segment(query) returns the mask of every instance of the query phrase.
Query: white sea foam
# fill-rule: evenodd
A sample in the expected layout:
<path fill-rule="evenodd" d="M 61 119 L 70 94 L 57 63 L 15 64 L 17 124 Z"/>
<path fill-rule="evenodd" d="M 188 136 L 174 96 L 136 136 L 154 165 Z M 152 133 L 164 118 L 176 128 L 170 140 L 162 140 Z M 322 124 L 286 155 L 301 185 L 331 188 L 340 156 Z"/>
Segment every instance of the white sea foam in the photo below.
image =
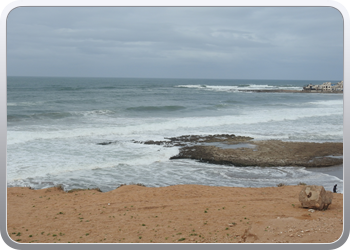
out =
<path fill-rule="evenodd" d="M 7 103 L 7 106 L 32 106 L 41 105 L 45 102 L 39 101 L 37 102 L 13 102 Z"/>
<path fill-rule="evenodd" d="M 144 145 L 130 142 L 104 146 L 93 144 L 86 144 L 83 149 L 80 144 L 67 144 L 63 141 L 57 141 L 56 144 L 51 144 L 51 148 L 47 148 L 47 143 L 39 144 L 41 143 L 31 144 L 36 148 L 32 152 L 22 153 L 22 158 L 17 158 L 13 155 L 9 155 L 9 161 L 12 162 L 8 165 L 7 178 L 9 182 L 33 177 L 44 177 L 48 175 L 61 175 L 67 172 L 86 171 L 96 169 L 109 169 L 119 165 L 124 166 L 129 166 L 131 169 L 136 166 L 149 165 L 154 163 L 168 161 L 170 157 L 178 153 L 177 147 L 168 148 L 155 145 Z M 42 154 L 51 157 L 41 157 L 36 150 L 40 150 Z M 95 158 L 89 158 L 85 156 L 95 154 Z M 24 164 L 23 159 L 27 159 Z M 36 152 L 34 156 L 33 152 Z"/>
<path fill-rule="evenodd" d="M 326 190 L 332 190 L 334 183 L 338 184 L 338 191 L 343 193 L 343 181 L 337 177 L 320 172 L 311 172 L 304 168 L 298 167 L 271 167 L 267 168 L 257 167 L 240 167 L 216 165 L 188 160 L 176 160 L 172 161 L 156 162 L 150 164 L 129 165 L 119 164 L 110 168 L 100 168 L 80 170 L 73 170 L 39 177 L 35 177 L 35 181 L 62 183 L 69 188 L 86 187 L 94 186 L 99 187 L 104 191 L 108 191 L 123 183 L 134 183 L 139 182 L 149 186 L 164 186 L 180 184 L 192 184 L 222 186 L 249 187 L 264 187 L 275 186 L 280 183 L 287 185 L 296 185 L 302 182 L 312 185 L 323 185 Z M 18 184 L 35 186 L 32 179 L 14 179 L 8 182 L 11 186 Z"/>
<path fill-rule="evenodd" d="M 219 86 L 211 85 L 204 85 L 206 86 L 200 85 L 178 85 L 174 87 L 183 88 L 187 88 L 200 89 L 212 91 L 213 91 L 236 92 L 244 90 L 244 91 L 255 90 L 277 90 L 277 89 L 281 90 L 285 89 L 286 90 L 302 90 L 302 87 L 281 86 L 266 85 L 262 85 L 250 84 L 249 85 L 227 86 L 223 86 L 217 85 Z"/>
<path fill-rule="evenodd" d="M 113 114 L 116 112 L 109 110 L 105 109 L 107 110 L 99 110 L 83 111 L 72 111 L 68 112 L 74 115 L 90 116 L 95 115 L 102 115 Z"/>
<path fill-rule="evenodd" d="M 143 118 L 138 119 L 134 118 L 116 119 L 114 125 L 103 126 L 99 123 L 92 123 L 87 127 L 80 127 L 62 126 L 61 128 L 52 130 L 46 130 L 42 128 L 37 128 L 32 131 L 8 131 L 8 145 L 19 143 L 24 143 L 33 140 L 40 140 L 70 138 L 77 137 L 120 136 L 143 134 L 165 131 L 173 131 L 190 129 L 194 128 L 200 130 L 202 128 L 211 127 L 216 128 L 222 126 L 249 124 L 258 124 L 268 122 L 295 120 L 306 118 L 319 118 L 337 115 L 342 115 L 342 108 L 334 108 L 334 105 L 329 105 L 321 109 L 318 107 L 306 109 L 290 108 L 287 111 L 283 109 L 272 110 L 268 109 L 251 110 L 243 111 L 240 115 L 234 116 L 227 115 L 216 117 L 195 117 L 155 119 Z M 51 129 L 56 127 L 50 127 Z"/>
<path fill-rule="evenodd" d="M 320 107 L 322 106 L 326 106 L 341 107 L 342 109 L 343 105 L 343 100 L 324 100 L 320 101 L 308 102 L 308 104 L 312 104 Z"/>

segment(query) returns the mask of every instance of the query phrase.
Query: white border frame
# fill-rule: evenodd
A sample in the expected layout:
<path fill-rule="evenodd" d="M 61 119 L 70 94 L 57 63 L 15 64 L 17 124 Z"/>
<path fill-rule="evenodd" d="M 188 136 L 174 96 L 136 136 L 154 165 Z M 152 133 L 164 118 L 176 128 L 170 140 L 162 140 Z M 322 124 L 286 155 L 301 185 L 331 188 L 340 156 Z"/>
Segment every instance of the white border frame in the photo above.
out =
<path fill-rule="evenodd" d="M 119 244 L 63 244 L 46 244 L 42 243 L 38 244 L 17 243 L 11 240 L 7 234 L 6 205 L 7 198 L 6 165 L 7 129 L 7 79 L 6 56 L 6 22 L 8 14 L 16 7 L 44 6 L 47 7 L 64 6 L 68 7 L 81 6 L 113 6 L 117 7 L 126 6 L 218 6 L 228 7 L 235 6 L 252 6 L 305 7 L 314 6 L 335 8 L 343 15 L 344 29 L 344 79 L 345 86 L 350 79 L 349 71 L 350 61 L 349 45 L 350 43 L 350 22 L 349 15 L 344 6 L 338 2 L 327 0 L 285 0 L 281 1 L 275 0 L 215 0 L 186 0 L 169 0 L 165 1 L 155 0 L 113 0 L 84 0 L 21 0 L 12 2 L 8 0 L 9 3 L 2 12 L 0 24 L 0 115 L 0 182 L 2 185 L 0 191 L 1 200 L 0 211 L 1 234 L 4 241 L 7 245 L 3 246 L 18 249 L 60 249 L 64 248 L 85 249 L 96 249 L 96 247 L 101 247 L 111 249 L 119 248 L 128 249 L 142 248 L 151 249 L 163 249 L 164 247 L 172 249 L 184 247 L 202 249 L 203 247 L 208 249 L 217 248 L 228 249 L 237 248 L 249 249 L 257 247 L 265 249 L 292 249 L 299 247 L 313 249 L 333 249 L 341 247 L 346 241 L 349 235 L 349 223 L 350 215 L 345 213 L 349 207 L 349 196 L 346 188 L 348 183 L 344 182 L 344 228 L 343 233 L 339 240 L 333 243 L 325 244 L 308 243 L 308 244 L 297 243 L 287 244 L 272 243 L 260 244 L 227 244 L 223 243 L 219 244 L 190 244 Z M 347 159 L 346 155 L 350 155 L 350 148 L 349 144 L 350 136 L 350 130 L 344 129 L 350 126 L 349 116 L 350 104 L 350 88 L 344 87 L 343 136 L 344 154 L 344 179 L 348 179 L 350 175 L 350 170 L 346 169 L 347 163 Z M 348 0 L 340 0 L 344 3 Z M 341 249 L 345 249 L 344 245 Z"/>

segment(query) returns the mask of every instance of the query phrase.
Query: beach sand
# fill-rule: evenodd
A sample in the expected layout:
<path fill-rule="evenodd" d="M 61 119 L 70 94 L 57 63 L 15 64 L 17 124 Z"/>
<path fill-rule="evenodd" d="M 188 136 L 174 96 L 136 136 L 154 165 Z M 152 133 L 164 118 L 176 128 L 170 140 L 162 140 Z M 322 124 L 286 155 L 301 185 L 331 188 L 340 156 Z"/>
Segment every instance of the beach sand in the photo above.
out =
<path fill-rule="evenodd" d="M 311 211 L 301 207 L 298 198 L 303 185 L 291 186 L 256 188 L 222 187 L 194 185 L 181 185 L 162 187 L 146 187 L 135 185 L 126 185 L 108 192 L 99 192 L 95 190 L 82 190 L 69 193 L 57 188 L 52 188 L 36 190 L 24 187 L 7 188 L 7 223 L 8 233 L 11 238 L 19 243 L 33 242 L 32 243 L 178 243 L 329 243 L 336 241 L 341 237 L 343 229 L 343 194 L 334 194 L 332 203 L 326 211 Z"/>

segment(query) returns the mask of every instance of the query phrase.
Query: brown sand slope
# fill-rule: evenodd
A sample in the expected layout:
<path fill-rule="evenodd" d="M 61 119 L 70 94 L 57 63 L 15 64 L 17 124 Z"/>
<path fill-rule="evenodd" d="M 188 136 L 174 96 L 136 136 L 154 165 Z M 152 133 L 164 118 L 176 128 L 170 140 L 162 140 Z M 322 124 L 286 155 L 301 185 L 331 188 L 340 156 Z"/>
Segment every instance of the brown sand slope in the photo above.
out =
<path fill-rule="evenodd" d="M 259 188 L 220 187 L 193 185 L 181 185 L 155 188 L 130 185 L 121 187 L 109 192 L 102 193 L 95 190 L 78 191 L 70 193 L 54 188 L 36 190 L 20 187 L 8 188 L 7 221 L 8 232 L 11 238 L 21 243 L 29 242 L 68 243 L 86 242 L 107 243 L 139 243 L 143 242 L 164 243 L 208 243 L 222 242 L 229 243 L 260 242 L 319 243 L 334 242 L 341 236 L 343 228 L 343 194 L 334 194 L 332 203 L 326 211 L 318 211 L 312 212 L 300 207 L 298 196 L 303 186 L 290 186 Z"/>

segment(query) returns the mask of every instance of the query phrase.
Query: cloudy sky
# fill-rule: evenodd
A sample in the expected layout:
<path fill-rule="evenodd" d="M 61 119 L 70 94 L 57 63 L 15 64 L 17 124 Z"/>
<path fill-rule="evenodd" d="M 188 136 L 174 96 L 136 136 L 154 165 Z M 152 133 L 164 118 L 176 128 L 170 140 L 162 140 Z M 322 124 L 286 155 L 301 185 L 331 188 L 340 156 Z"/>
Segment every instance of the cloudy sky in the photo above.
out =
<path fill-rule="evenodd" d="M 10 12 L 7 21 L 7 71 L 9 76 L 75 76 L 98 77 L 150 77 L 175 78 L 266 79 L 335 80 L 343 80 L 343 20 L 340 12 L 330 7 L 172 7 L 168 8 L 158 7 L 50 7 L 19 7 Z"/>

